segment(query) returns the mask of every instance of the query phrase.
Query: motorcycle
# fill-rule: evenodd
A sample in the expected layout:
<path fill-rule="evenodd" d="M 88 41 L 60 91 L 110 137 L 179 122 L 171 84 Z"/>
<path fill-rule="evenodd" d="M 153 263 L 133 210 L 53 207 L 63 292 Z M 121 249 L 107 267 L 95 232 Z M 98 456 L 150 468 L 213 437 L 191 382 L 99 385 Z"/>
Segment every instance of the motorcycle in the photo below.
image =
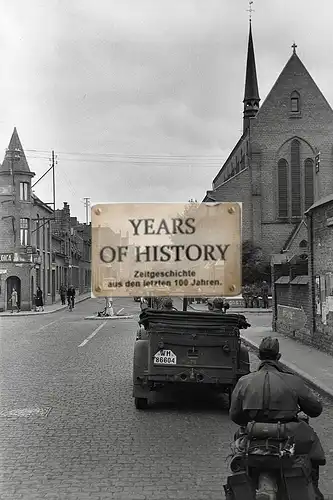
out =
<path fill-rule="evenodd" d="M 299 411 L 297 421 L 286 423 L 263 423 L 251 422 L 237 432 L 235 436 L 234 451 L 230 466 L 232 473 L 227 479 L 227 483 L 224 487 L 226 500 L 317 500 L 311 477 L 312 466 L 309 454 L 312 444 L 308 429 L 309 417 Z"/>

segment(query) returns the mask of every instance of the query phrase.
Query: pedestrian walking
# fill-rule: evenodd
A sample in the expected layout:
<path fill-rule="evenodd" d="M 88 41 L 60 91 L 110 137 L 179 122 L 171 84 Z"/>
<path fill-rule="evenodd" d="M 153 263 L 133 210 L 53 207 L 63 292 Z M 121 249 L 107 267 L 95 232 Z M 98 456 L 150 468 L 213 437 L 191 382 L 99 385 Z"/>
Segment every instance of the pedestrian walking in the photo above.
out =
<path fill-rule="evenodd" d="M 69 309 L 72 310 L 74 307 L 75 297 L 75 293 L 76 295 L 75 288 L 74 289 L 73 285 L 70 285 L 67 291 L 67 297 Z"/>
<path fill-rule="evenodd" d="M 251 291 L 249 286 L 248 285 L 244 285 L 242 288 L 242 296 L 244 301 L 245 307 L 245 308 L 249 308 L 250 302 L 250 297 Z"/>
<path fill-rule="evenodd" d="M 65 305 L 66 301 L 66 297 L 67 289 L 65 285 L 61 285 L 59 289 L 59 293 L 61 300 L 62 305 Z"/>
<path fill-rule="evenodd" d="M 40 312 L 40 308 L 43 312 L 44 310 L 43 293 L 40 287 L 38 285 L 36 292 L 36 310 L 37 308 L 39 313 Z"/>
<path fill-rule="evenodd" d="M 261 294 L 263 302 L 263 308 L 267 308 L 268 310 L 269 304 L 268 294 L 269 292 L 269 287 L 266 281 L 264 279 L 263 283 L 262 281 Z"/>
<path fill-rule="evenodd" d="M 18 295 L 16 290 L 15 287 L 13 287 L 10 299 L 11 305 L 11 313 L 15 312 L 14 311 L 14 308 L 16 308 L 17 312 L 19 312 L 18 299 Z"/>

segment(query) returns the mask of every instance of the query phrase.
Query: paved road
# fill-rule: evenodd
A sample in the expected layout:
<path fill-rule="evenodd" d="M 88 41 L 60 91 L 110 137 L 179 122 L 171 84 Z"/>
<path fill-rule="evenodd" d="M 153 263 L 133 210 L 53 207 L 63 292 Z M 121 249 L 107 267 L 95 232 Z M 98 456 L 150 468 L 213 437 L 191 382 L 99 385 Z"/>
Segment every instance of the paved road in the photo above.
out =
<path fill-rule="evenodd" d="M 135 319 L 114 322 L 84 321 L 83 317 L 101 309 L 104 304 L 91 300 L 79 304 L 72 313 L 64 311 L 45 316 L 0 319 L 1 341 L 1 400 L 0 435 L 2 450 L 1 477 L 1 499 L 54 500 L 114 499 L 119 500 L 206 500 L 223 499 L 222 488 L 227 472 L 227 458 L 230 440 L 236 427 L 228 419 L 227 411 L 217 405 L 165 405 L 146 412 L 135 411 L 131 391 L 133 339 L 137 325 Z M 333 492 L 333 471 L 331 458 L 333 453 L 333 404 L 325 400 L 325 412 L 314 424 L 327 450 L 329 464 L 321 476 L 324 493 Z M 119 298 L 115 303 L 116 308 L 124 307 L 126 313 L 137 313 L 139 304 Z M 103 324 L 102 328 L 91 338 L 92 333 Z M 41 414 L 51 408 L 47 417 Z"/>

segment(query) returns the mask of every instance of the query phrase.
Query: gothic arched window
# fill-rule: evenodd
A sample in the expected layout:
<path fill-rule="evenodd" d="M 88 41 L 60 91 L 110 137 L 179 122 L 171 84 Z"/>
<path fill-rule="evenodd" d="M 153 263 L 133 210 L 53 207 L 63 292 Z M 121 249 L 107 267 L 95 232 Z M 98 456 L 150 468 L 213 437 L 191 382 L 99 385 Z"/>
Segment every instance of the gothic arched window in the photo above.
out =
<path fill-rule="evenodd" d="M 292 217 L 301 217 L 301 186 L 300 184 L 301 180 L 300 157 L 300 142 L 296 139 L 291 142 L 291 174 L 292 208 Z"/>
<path fill-rule="evenodd" d="M 293 113 L 299 113 L 300 111 L 300 96 L 298 92 L 297 91 L 293 91 L 290 98 L 290 111 Z"/>
<path fill-rule="evenodd" d="M 313 203 L 314 201 L 314 162 L 312 158 L 307 158 L 304 163 L 304 207 L 306 211 Z"/>
<path fill-rule="evenodd" d="M 286 159 L 280 159 L 278 163 L 278 214 L 280 218 L 288 218 L 288 203 L 289 199 L 288 192 L 288 165 Z"/>

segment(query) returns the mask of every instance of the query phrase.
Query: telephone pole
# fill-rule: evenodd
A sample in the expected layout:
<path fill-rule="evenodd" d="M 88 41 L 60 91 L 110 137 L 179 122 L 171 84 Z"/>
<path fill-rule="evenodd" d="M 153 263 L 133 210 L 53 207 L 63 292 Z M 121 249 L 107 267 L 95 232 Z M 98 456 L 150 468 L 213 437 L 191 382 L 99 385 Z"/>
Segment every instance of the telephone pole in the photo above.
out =
<path fill-rule="evenodd" d="M 89 222 L 89 212 L 90 202 L 90 198 L 86 197 L 84 199 L 84 203 L 86 211 L 86 223 L 88 226 Z"/>
<path fill-rule="evenodd" d="M 55 178 L 55 157 L 54 150 L 52 150 L 52 164 L 51 162 L 52 168 L 53 188 L 53 207 L 54 213 L 55 215 L 56 205 L 56 195 Z"/>

